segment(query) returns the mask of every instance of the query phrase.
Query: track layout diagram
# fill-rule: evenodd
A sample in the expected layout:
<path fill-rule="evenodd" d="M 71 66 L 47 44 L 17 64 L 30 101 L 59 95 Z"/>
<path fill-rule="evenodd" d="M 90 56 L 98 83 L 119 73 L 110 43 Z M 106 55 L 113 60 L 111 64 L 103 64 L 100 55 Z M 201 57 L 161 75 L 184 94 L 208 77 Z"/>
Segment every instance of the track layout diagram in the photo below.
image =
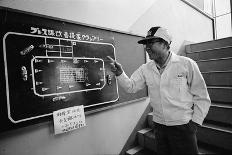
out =
<path fill-rule="evenodd" d="M 7 111 L 9 120 L 13 123 L 18 123 L 46 116 L 51 115 L 53 111 L 77 105 L 84 105 L 85 108 L 92 107 L 117 101 L 119 99 L 117 82 L 113 74 L 110 70 L 110 66 L 107 57 L 108 56 L 115 58 L 115 49 L 113 44 L 101 42 L 84 41 L 47 36 L 14 32 L 7 32 L 3 37 L 3 53 L 5 69 L 6 92 L 7 100 Z"/>

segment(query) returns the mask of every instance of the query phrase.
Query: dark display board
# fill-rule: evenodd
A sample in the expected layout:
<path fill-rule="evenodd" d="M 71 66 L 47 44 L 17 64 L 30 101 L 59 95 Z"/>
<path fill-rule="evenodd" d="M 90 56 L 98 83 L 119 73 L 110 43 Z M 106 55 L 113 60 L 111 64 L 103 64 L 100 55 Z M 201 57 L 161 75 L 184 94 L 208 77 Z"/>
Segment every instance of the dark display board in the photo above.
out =
<path fill-rule="evenodd" d="M 1 123 L 5 124 L 0 126 L 0 131 L 8 130 L 33 124 L 40 122 L 51 120 L 53 111 L 79 105 L 84 105 L 85 111 L 93 111 L 97 109 L 102 109 L 119 103 L 133 100 L 147 96 L 146 89 L 134 95 L 124 95 L 125 93 L 118 85 L 115 76 L 110 70 L 110 62 L 107 58 L 108 55 L 115 59 L 120 49 L 125 44 L 124 40 L 135 40 L 134 45 L 141 37 L 122 34 L 108 30 L 97 28 L 55 18 L 18 11 L 6 8 L 0 8 L 1 45 L 0 66 L 1 71 L 0 82 L 0 95 L 1 97 L 0 110 Z M 142 49 L 134 49 L 134 53 L 140 51 L 141 62 L 137 61 L 135 56 L 130 62 L 137 64 L 133 67 L 137 67 L 146 61 Z M 126 68 L 130 75 L 132 70 Z M 127 52 L 127 49 L 123 48 L 123 52 Z M 117 57 L 119 61 L 121 57 Z"/>

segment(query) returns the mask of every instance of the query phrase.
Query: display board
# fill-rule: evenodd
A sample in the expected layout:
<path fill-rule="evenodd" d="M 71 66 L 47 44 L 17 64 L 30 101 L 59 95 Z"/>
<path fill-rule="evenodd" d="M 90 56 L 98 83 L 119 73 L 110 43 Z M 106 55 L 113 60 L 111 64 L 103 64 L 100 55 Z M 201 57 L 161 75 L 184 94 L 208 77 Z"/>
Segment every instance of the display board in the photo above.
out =
<path fill-rule="evenodd" d="M 0 63 L 1 74 L 0 81 L 1 85 L 0 92 L 1 98 L 0 111 L 1 121 L 5 124 L 0 126 L 0 131 L 3 131 L 20 127 L 26 126 L 51 119 L 52 112 L 61 109 L 79 105 L 84 105 L 85 111 L 92 111 L 98 109 L 133 100 L 146 96 L 147 92 L 144 90 L 138 94 L 131 95 L 125 97 L 120 95 L 122 90 L 118 86 L 115 76 L 110 69 L 110 61 L 106 58 L 109 56 L 116 60 L 117 53 L 117 49 L 121 47 L 120 43 L 115 36 L 124 36 L 123 40 L 129 37 L 133 37 L 137 40 L 142 37 L 121 34 L 121 33 L 76 23 L 71 21 L 55 18 L 4 8 L 0 8 L 0 22 L 1 30 L 0 34 L 1 40 L 1 50 Z M 141 49 L 142 61 L 145 61 L 144 53 Z M 134 58 L 133 63 L 140 65 L 145 62 L 138 63 Z M 125 53 L 128 49 L 123 49 Z"/>

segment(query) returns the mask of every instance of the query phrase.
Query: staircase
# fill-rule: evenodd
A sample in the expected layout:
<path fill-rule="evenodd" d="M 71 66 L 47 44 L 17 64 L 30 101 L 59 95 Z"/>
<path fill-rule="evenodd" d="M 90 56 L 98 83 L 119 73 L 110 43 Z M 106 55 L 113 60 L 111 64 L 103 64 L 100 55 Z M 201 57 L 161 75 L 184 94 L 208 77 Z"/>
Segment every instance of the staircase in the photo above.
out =
<path fill-rule="evenodd" d="M 204 78 L 206 82 L 209 93 L 212 103 L 208 114 L 206 117 L 202 126 L 198 128 L 197 137 L 200 154 L 232 154 L 232 38 L 227 38 L 218 40 L 188 45 L 186 47 L 186 56 L 191 58 L 196 61 Z M 138 145 L 126 151 L 126 155 L 150 155 L 155 154 L 156 150 L 155 145 L 155 137 L 153 133 L 152 126 L 152 113 L 147 114 L 147 127 L 138 131 L 137 132 L 137 143 Z"/>
<path fill-rule="evenodd" d="M 156 149 L 155 146 L 155 137 L 153 133 L 152 126 L 152 112 L 147 115 L 147 128 L 142 129 L 138 131 L 137 132 L 137 139 L 138 145 L 132 148 L 127 151 L 126 150 L 126 155 L 151 155 L 155 154 Z"/>
<path fill-rule="evenodd" d="M 198 139 L 199 143 L 212 149 L 217 149 L 224 153 L 232 153 L 232 37 L 218 40 L 188 45 L 186 47 L 186 56 L 191 58 L 196 61 L 205 80 L 212 103 L 208 114 L 202 126 L 198 131 Z"/>

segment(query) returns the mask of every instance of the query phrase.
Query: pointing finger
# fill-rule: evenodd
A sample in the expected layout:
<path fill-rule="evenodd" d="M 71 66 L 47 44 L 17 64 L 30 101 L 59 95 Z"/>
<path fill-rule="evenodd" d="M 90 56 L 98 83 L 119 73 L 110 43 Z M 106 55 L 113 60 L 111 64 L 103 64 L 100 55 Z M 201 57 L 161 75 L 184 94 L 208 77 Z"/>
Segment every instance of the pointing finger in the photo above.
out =
<path fill-rule="evenodd" d="M 106 57 L 113 63 L 115 63 L 115 60 L 113 59 L 109 56 Z"/>

